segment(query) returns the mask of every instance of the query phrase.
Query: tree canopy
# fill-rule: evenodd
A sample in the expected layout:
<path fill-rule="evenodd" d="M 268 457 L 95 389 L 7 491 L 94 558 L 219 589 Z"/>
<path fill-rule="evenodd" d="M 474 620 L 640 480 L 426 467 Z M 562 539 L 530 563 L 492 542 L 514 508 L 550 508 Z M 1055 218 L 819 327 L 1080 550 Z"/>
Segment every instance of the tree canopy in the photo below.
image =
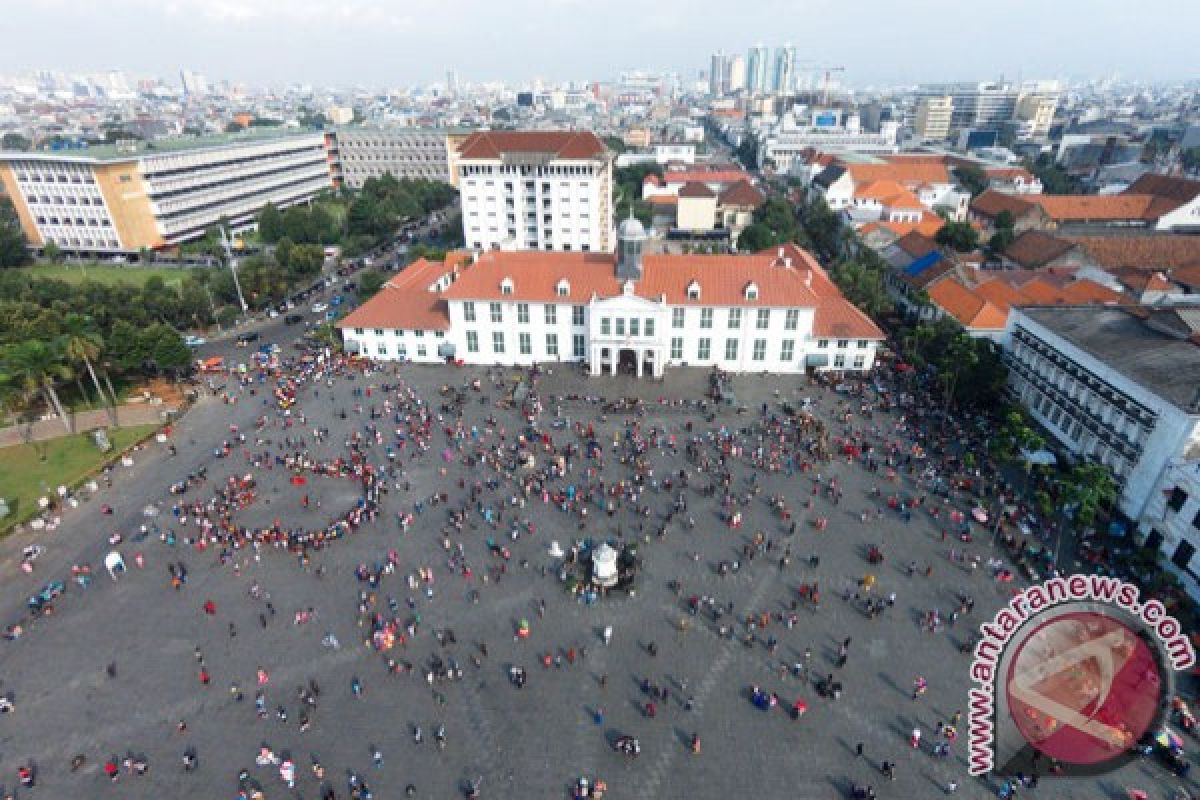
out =
<path fill-rule="evenodd" d="M 938 244 L 950 247 L 959 252 L 970 252 L 978 248 L 979 242 L 979 233 L 968 221 L 954 221 L 950 220 L 936 233 L 936 240 Z"/>
<path fill-rule="evenodd" d="M 21 228 L 14 208 L 10 199 L 6 197 L 0 197 L 0 268 L 6 267 L 23 266 L 31 262 L 27 241 Z"/>
<path fill-rule="evenodd" d="M 988 189 L 989 184 L 988 178 L 982 168 L 974 165 L 961 165 L 952 170 L 962 186 L 969 191 L 973 198 Z"/>

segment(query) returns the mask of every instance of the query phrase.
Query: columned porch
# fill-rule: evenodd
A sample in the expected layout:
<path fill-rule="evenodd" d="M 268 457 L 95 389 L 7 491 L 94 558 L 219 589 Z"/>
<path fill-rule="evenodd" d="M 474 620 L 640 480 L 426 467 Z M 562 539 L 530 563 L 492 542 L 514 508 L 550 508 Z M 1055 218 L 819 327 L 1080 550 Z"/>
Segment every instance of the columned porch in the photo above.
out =
<path fill-rule="evenodd" d="M 589 367 L 591 376 L 606 374 L 613 376 L 624 374 L 640 378 L 646 376 L 662 378 L 665 366 L 664 347 L 651 347 L 643 346 L 621 347 L 614 345 L 593 344 L 590 349 Z"/>

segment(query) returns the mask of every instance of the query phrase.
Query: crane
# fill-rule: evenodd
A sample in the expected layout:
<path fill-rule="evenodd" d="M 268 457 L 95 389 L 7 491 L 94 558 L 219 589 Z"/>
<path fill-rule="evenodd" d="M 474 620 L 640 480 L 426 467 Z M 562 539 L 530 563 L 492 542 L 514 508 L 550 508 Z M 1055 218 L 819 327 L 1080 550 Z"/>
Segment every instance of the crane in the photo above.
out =
<path fill-rule="evenodd" d="M 828 105 L 829 88 L 831 73 L 836 72 L 844 72 L 847 68 L 843 66 L 832 66 L 826 68 L 824 76 L 822 105 Z"/>

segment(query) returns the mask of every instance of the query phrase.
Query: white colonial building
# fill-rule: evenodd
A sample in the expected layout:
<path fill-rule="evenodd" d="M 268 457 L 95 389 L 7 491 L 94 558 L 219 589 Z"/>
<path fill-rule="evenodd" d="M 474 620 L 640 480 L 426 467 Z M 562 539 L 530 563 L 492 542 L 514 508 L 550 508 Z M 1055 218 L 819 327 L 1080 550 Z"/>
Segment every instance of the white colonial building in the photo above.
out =
<path fill-rule="evenodd" d="M 860 371 L 871 369 L 882 334 L 875 324 L 845 299 L 811 255 L 793 245 L 756 254 L 731 256 L 642 255 L 646 232 L 635 219 L 622 222 L 616 254 L 485 251 L 479 254 L 454 253 L 443 263 L 416 261 L 369 301 L 338 323 L 347 349 L 373 358 L 431 363 L 453 358 L 469 364 L 527 365 L 548 362 L 586 362 L 592 375 L 624 373 L 660 377 L 668 366 L 703 366 L 738 372 L 800 372 L 825 369 Z"/>
<path fill-rule="evenodd" d="M 1195 559 L 1200 544 L 1200 451 L 1194 451 L 1186 456 L 1168 463 L 1158 480 L 1157 487 L 1138 523 L 1138 532 L 1144 539 L 1144 545 L 1161 553 L 1164 560 L 1181 579 L 1192 598 L 1200 602 L 1200 559 Z"/>
<path fill-rule="evenodd" d="M 461 197 L 464 242 L 474 250 L 545 250 L 587 252 L 611 252 L 613 247 L 612 171 L 614 158 L 600 139 L 590 132 L 519 132 L 481 131 L 466 137 L 453 158 Z"/>
<path fill-rule="evenodd" d="M 1023 404 L 1071 455 L 1109 466 L 1120 488 L 1119 509 L 1132 520 L 1142 520 L 1152 510 L 1165 468 L 1182 459 L 1195 458 L 1200 446 L 1200 309 L 1153 309 L 1091 305 L 1012 308 L 1006 334 L 1011 388 Z"/>

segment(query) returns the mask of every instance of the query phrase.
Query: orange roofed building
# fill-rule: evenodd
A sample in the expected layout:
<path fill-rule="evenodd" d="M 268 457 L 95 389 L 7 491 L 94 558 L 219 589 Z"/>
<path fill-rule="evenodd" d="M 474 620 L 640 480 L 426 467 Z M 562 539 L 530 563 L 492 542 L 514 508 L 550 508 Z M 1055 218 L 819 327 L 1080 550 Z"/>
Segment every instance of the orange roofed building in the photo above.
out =
<path fill-rule="evenodd" d="M 631 219 L 620 224 L 616 256 L 602 253 L 515 251 L 454 252 L 442 263 L 419 260 L 388 282 L 375 296 L 338 323 L 347 350 L 375 359 L 433 363 L 450 359 L 481 365 L 526 365 L 549 362 L 584 363 L 591 375 L 628 373 L 660 377 L 668 366 L 718 367 L 731 372 L 803 372 L 809 370 L 865 371 L 872 367 L 883 333 L 869 318 L 847 301 L 810 254 L 793 245 L 747 255 L 643 255 L 645 233 L 640 223 Z"/>

